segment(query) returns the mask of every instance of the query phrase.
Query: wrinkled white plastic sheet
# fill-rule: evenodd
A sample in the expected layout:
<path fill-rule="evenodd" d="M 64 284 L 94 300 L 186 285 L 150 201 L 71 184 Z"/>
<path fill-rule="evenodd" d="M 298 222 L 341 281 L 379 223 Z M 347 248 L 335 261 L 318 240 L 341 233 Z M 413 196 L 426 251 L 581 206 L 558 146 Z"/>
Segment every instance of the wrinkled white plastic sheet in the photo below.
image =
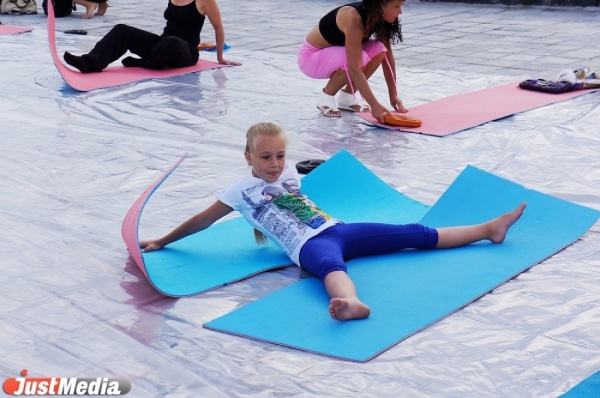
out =
<path fill-rule="evenodd" d="M 227 56 L 243 61 L 243 67 L 216 70 L 85 93 L 66 88 L 46 51 L 31 52 L 46 45 L 44 31 L 36 30 L 24 41 L 21 35 L 2 37 L 3 60 L 0 64 L 2 119 L 0 155 L 0 219 L 4 232 L 0 249 L 0 376 L 4 380 L 27 368 L 33 377 L 124 377 L 131 381 L 133 397 L 238 397 L 242 396 L 415 397 L 555 397 L 600 368 L 600 252 L 598 223 L 576 243 L 443 320 L 395 346 L 366 364 L 351 363 L 203 329 L 202 324 L 305 277 L 296 267 L 265 273 L 199 296 L 179 299 L 167 298 L 154 291 L 128 255 L 119 232 L 124 215 L 140 194 L 185 152 L 189 157 L 154 195 L 145 210 L 140 226 L 141 238 L 159 237 L 214 200 L 213 194 L 236 175 L 249 172 L 242 155 L 246 128 L 258 121 L 275 121 L 289 132 L 289 159 L 327 158 L 344 147 L 401 192 L 431 205 L 466 165 L 471 164 L 540 191 L 600 210 L 600 92 L 516 115 L 443 138 L 389 131 L 370 126 L 349 113 L 337 120 L 319 116 L 314 102 L 321 83 L 302 77 L 291 54 L 258 54 L 233 48 Z M 512 78 L 401 69 L 399 87 L 406 105 L 410 106 L 455 94 L 509 82 Z M 385 99 L 386 90 L 381 76 L 372 78 L 375 94 Z M 64 46 L 72 38 L 58 35 Z"/>

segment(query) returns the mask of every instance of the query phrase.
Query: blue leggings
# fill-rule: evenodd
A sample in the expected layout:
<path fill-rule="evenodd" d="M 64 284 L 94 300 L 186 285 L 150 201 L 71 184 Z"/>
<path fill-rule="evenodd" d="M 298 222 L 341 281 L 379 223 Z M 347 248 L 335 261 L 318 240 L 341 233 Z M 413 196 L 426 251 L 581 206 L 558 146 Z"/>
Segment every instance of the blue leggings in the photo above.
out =
<path fill-rule="evenodd" d="M 300 252 L 299 258 L 301 267 L 312 274 L 319 277 L 323 280 L 330 273 L 334 271 L 347 271 L 346 261 L 359 257 L 390 253 L 409 248 L 422 249 L 432 249 L 436 247 L 438 242 L 438 233 L 436 229 L 427 227 L 420 224 L 411 224 L 399 225 L 375 223 L 352 223 L 348 224 L 337 224 L 325 230 L 305 243 Z"/>

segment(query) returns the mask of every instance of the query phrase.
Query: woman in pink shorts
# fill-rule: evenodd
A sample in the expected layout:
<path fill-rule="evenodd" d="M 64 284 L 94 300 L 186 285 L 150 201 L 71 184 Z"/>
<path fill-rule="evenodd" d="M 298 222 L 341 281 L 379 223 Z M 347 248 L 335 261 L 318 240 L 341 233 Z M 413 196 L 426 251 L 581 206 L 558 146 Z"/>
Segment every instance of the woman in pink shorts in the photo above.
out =
<path fill-rule="evenodd" d="M 329 79 L 322 92 L 318 94 L 317 106 L 325 116 L 341 117 L 340 109 L 354 111 L 371 112 L 374 118 L 383 123 L 383 115 L 390 112 L 375 97 L 368 83 L 370 77 L 385 59 L 383 72 L 388 88 L 391 107 L 401 112 L 407 112 L 397 94 L 395 64 L 391 44 L 402 40 L 401 26 L 398 17 L 402 12 L 401 8 L 404 0 L 364 0 L 336 8 L 324 16 L 309 33 L 298 54 L 298 65 L 301 71 L 309 77 L 317 79 Z M 336 104 L 335 97 L 339 93 Z"/>

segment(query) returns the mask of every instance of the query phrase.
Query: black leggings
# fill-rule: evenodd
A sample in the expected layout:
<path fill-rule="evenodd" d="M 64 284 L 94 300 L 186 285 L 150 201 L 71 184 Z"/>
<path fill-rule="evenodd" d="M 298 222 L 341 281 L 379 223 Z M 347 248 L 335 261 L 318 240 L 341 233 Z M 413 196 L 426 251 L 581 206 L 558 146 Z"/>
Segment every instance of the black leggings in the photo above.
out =
<path fill-rule="evenodd" d="M 177 36 L 161 36 L 124 24 L 117 24 L 101 39 L 89 53 L 82 56 L 92 68 L 99 71 L 105 69 L 108 65 L 121 57 L 128 51 L 140 57 L 139 66 L 150 69 L 158 69 L 184 67 L 195 65 L 199 58 L 199 50 Z"/>

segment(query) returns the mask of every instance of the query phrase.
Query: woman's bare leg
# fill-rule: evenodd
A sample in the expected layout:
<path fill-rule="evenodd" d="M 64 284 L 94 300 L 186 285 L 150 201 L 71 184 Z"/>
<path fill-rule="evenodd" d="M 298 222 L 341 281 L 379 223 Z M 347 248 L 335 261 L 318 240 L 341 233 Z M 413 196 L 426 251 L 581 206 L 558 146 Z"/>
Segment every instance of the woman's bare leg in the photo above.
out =
<path fill-rule="evenodd" d="M 335 96 L 342 87 L 347 84 L 347 79 L 346 70 L 340 69 L 332 74 L 324 88 L 323 92 L 331 96 Z"/>
<path fill-rule="evenodd" d="M 344 69 L 340 69 L 333 73 L 323 90 L 326 94 L 331 95 L 336 95 L 343 87 L 345 92 L 351 93 L 351 89 L 348 80 L 348 75 Z M 369 61 L 362 69 L 365 76 L 368 80 L 379 67 L 385 55 L 383 52 Z"/>
<path fill-rule="evenodd" d="M 323 89 L 324 93 L 330 96 L 334 96 L 342 89 L 348 93 L 352 93 L 352 90 L 348 81 L 348 74 L 345 69 L 340 69 L 334 72 Z M 378 68 L 386 54 L 381 53 L 369 61 L 362 70 L 368 80 Z M 360 111 L 360 105 L 356 105 L 355 111 Z M 342 115 L 339 111 L 335 115 Z"/>
<path fill-rule="evenodd" d="M 96 15 L 100 16 L 104 15 L 109 6 L 108 0 L 104 2 L 98 4 L 98 9 L 96 13 Z"/>
<path fill-rule="evenodd" d="M 455 227 L 438 228 L 438 243 L 436 248 L 450 248 L 462 246 L 482 240 L 489 240 L 494 243 L 499 243 L 503 242 L 509 229 L 521 216 L 526 206 L 525 201 L 522 204 L 510 212 L 484 223 L 475 225 Z"/>
<path fill-rule="evenodd" d="M 380 53 L 375 57 L 368 62 L 362 70 L 367 80 L 368 80 L 379 67 L 384 59 L 385 53 Z M 352 93 L 352 89 L 348 83 L 346 78 L 346 84 L 343 90 L 348 93 Z"/>
<path fill-rule="evenodd" d="M 84 19 L 89 19 L 92 17 L 94 12 L 98 6 L 98 4 L 87 0 L 73 0 L 74 3 L 77 4 L 84 6 L 86 9 L 86 15 L 85 13 Z"/>

